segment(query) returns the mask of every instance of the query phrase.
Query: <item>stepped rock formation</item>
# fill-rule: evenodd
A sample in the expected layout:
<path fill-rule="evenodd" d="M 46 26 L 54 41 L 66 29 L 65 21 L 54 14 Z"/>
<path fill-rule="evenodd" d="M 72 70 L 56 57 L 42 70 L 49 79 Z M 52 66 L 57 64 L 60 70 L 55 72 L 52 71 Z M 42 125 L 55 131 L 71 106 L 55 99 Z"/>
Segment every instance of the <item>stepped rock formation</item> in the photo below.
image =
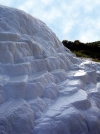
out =
<path fill-rule="evenodd" d="M 65 48 L 56 36 L 44 23 L 37 19 L 22 11 L 16 9 L 10 8 L 4 6 L 0 6 L 0 134 L 100 134 L 100 64 L 91 61 L 86 59 L 80 59 L 75 56 L 69 50 Z"/>

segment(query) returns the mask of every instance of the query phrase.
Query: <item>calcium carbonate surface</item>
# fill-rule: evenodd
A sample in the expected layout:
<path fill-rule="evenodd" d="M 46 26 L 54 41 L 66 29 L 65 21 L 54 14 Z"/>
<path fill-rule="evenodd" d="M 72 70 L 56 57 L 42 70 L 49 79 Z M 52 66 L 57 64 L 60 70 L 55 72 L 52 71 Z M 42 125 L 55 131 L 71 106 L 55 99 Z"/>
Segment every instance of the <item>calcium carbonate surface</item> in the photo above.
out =
<path fill-rule="evenodd" d="M 91 61 L 87 59 L 79 59 L 66 48 L 62 44 L 53 32 L 41 21 L 22 11 L 4 6 L 0 6 L 0 134 L 100 134 L 100 63 L 96 63 Z"/>

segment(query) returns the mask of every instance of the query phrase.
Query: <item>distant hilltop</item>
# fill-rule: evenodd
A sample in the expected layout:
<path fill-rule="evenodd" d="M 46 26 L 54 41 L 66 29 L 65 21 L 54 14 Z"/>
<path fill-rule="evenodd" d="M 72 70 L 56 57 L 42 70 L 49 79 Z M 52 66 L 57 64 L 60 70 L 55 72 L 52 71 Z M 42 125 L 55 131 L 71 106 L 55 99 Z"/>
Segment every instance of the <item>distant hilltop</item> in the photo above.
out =
<path fill-rule="evenodd" d="M 98 62 L 99 61 L 100 63 L 100 41 L 90 42 L 85 43 L 78 41 L 80 40 L 75 40 L 74 42 L 66 40 L 63 40 L 62 42 L 64 46 L 68 48 L 74 53 L 78 56 L 81 57 L 92 58 L 93 60 Z"/>

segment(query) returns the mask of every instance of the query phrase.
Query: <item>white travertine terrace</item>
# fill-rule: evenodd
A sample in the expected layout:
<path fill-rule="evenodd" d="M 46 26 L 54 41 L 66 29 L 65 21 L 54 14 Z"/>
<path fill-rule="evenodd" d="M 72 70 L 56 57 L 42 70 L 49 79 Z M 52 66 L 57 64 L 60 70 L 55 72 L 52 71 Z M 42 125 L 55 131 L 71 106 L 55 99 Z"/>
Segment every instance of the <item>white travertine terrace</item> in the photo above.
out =
<path fill-rule="evenodd" d="M 22 11 L 4 6 L 0 6 L 0 134 L 100 134 L 100 63 L 96 63 L 91 61 L 87 59 L 79 59 L 66 48 L 62 44 L 53 32 L 41 21 Z"/>

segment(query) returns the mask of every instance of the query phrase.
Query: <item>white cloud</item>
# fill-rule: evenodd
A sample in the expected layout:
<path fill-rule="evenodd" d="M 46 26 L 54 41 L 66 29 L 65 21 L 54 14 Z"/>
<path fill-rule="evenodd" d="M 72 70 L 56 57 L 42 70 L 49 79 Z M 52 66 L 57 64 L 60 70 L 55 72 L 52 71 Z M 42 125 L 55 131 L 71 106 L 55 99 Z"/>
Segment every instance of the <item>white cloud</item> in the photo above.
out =
<path fill-rule="evenodd" d="M 74 2 L 69 2 L 69 5 L 68 2 L 66 6 L 65 2 L 63 3 L 62 4 L 62 10 L 63 10 L 65 14 L 63 18 L 63 24 L 62 22 L 63 26 L 62 31 L 64 39 L 68 38 L 69 40 L 73 40 L 78 39 L 84 42 L 88 41 L 92 41 L 99 40 L 100 32 L 99 33 L 100 27 L 100 23 L 98 23 L 99 19 L 99 14 L 97 14 L 100 10 L 96 8 L 100 5 L 100 1 L 96 0 L 97 1 L 90 0 L 92 1 L 88 0 L 82 1 L 77 0 Z"/>
<path fill-rule="evenodd" d="M 56 8 L 54 7 L 52 8 L 47 12 L 45 14 L 45 11 L 42 11 L 42 14 L 41 19 L 45 21 L 49 24 L 50 22 L 50 24 L 54 22 L 54 20 L 55 22 L 58 17 L 60 20 L 61 14 L 61 12 Z"/>
<path fill-rule="evenodd" d="M 32 0 L 26 0 L 21 6 L 20 4 L 18 8 L 27 12 L 35 6 L 36 3 L 37 5 L 36 1 Z"/>
<path fill-rule="evenodd" d="M 10 6 L 12 4 L 13 0 L 0 0 L 0 4 L 3 5 Z"/>
<path fill-rule="evenodd" d="M 68 34 L 69 31 L 73 29 L 72 28 L 74 24 L 74 22 L 72 21 L 69 22 L 68 20 L 61 23 L 64 24 L 62 26 L 62 30 L 63 34 Z"/>
<path fill-rule="evenodd" d="M 46 5 L 48 5 L 52 3 L 54 1 L 52 0 L 41 0 L 42 3 Z"/>
<path fill-rule="evenodd" d="M 88 30 L 88 31 L 81 33 L 80 37 L 80 41 L 83 42 L 93 42 L 95 39 L 95 41 L 98 40 L 98 36 L 93 36 L 96 34 L 92 32 L 95 32 L 92 30 Z"/>

